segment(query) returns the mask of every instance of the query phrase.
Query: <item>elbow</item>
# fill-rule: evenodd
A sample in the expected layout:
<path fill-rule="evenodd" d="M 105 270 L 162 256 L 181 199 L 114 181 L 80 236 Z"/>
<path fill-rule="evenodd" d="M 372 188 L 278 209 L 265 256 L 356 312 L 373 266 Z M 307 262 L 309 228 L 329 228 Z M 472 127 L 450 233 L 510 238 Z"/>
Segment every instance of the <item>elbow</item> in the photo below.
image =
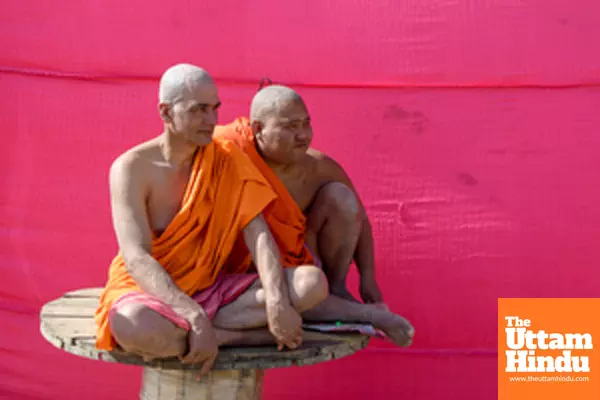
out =
<path fill-rule="evenodd" d="M 141 270 L 146 263 L 147 265 L 146 258 L 149 256 L 143 252 L 127 252 L 123 251 L 122 253 L 126 271 L 130 275 L 135 278 L 139 274 L 140 268 Z"/>

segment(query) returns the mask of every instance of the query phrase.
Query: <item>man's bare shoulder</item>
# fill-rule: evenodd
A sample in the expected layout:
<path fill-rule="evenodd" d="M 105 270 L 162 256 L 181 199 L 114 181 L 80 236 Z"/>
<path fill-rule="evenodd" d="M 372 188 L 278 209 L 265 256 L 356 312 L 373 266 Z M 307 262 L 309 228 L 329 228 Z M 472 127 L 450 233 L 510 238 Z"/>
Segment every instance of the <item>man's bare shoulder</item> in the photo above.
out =
<path fill-rule="evenodd" d="M 138 179 L 142 178 L 153 163 L 161 161 L 162 156 L 159 145 L 155 138 L 137 145 L 125 151 L 114 159 L 110 167 L 110 172 L 111 184 L 120 182 L 124 180 L 128 181 L 130 178 Z"/>
<path fill-rule="evenodd" d="M 346 180 L 346 175 L 344 170 L 338 162 L 326 154 L 314 148 L 310 148 L 307 152 L 307 165 L 310 165 L 317 175 L 324 181 L 331 181 Z"/>
<path fill-rule="evenodd" d="M 311 147 L 306 151 L 307 156 L 315 160 L 319 160 L 329 156 L 326 155 L 326 154 L 316 149 Z"/>

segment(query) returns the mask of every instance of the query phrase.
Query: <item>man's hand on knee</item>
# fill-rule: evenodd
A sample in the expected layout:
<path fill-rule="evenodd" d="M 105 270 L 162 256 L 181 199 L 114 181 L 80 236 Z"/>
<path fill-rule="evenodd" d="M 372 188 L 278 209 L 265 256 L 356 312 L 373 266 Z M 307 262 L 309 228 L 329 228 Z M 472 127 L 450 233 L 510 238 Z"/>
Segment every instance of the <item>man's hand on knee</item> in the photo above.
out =
<path fill-rule="evenodd" d="M 191 325 L 188 335 L 188 352 L 179 358 L 183 363 L 196 364 L 203 364 L 198 376 L 199 379 L 210 371 L 218 355 L 218 342 L 212 325 L 208 319 L 195 321 Z"/>
<path fill-rule="evenodd" d="M 269 330 L 274 337 L 278 346 L 278 350 L 282 350 L 286 346 L 291 349 L 295 349 L 302 344 L 302 320 L 300 314 L 293 308 L 291 304 L 284 302 L 275 302 L 273 303 L 267 302 L 266 308 Z"/>

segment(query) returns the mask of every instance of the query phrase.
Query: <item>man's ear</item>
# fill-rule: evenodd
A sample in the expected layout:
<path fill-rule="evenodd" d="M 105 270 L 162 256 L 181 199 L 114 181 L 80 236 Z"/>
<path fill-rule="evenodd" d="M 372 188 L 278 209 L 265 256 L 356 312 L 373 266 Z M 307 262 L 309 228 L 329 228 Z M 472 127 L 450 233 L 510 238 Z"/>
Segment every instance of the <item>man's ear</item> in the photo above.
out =
<path fill-rule="evenodd" d="M 171 108 L 169 104 L 165 103 L 159 103 L 158 107 L 159 111 L 159 114 L 162 120 L 166 123 L 168 123 L 172 122 Z"/>
<path fill-rule="evenodd" d="M 262 133 L 263 125 L 260 121 L 255 120 L 251 122 L 251 126 L 252 132 L 254 137 L 258 138 L 260 137 Z"/>

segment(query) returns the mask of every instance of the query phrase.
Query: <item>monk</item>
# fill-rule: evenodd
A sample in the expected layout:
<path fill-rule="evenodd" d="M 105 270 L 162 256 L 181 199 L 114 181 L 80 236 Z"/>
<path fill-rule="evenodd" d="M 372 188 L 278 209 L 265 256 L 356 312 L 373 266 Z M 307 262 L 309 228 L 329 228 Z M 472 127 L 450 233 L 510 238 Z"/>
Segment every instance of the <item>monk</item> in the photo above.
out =
<path fill-rule="evenodd" d="M 218 126 L 215 131 L 215 137 L 233 142 L 246 153 L 270 184 L 277 195 L 277 199 L 262 212 L 283 256 L 291 262 L 296 258 L 297 266 L 307 262 L 306 252 L 312 253 L 311 264 L 322 263 L 328 278 L 331 295 L 315 308 L 303 313 L 303 318 L 318 321 L 344 320 L 370 322 L 396 343 L 403 346 L 410 344 L 415 331 L 406 319 L 389 311 L 388 307 L 382 303 L 382 296 L 375 279 L 373 255 L 373 240 L 370 225 L 356 191 L 345 172 L 336 162 L 317 150 L 310 148 L 312 133 L 308 111 L 301 97 L 294 91 L 286 87 L 274 85 L 261 90 L 251 102 L 250 119 L 240 118 L 227 126 Z M 357 302 L 346 289 L 345 279 L 353 258 L 360 272 L 360 294 L 365 304 Z"/>
<path fill-rule="evenodd" d="M 301 97 L 291 88 L 273 84 L 261 90 L 253 99 L 250 112 L 250 119 L 238 119 L 235 124 L 241 125 L 237 129 L 245 141 L 245 148 L 255 148 L 263 161 L 254 160 L 257 166 L 268 166 L 274 175 L 270 181 L 272 185 L 274 178 L 283 184 L 298 207 L 306 216 L 308 233 L 307 244 L 320 258 L 329 280 L 330 289 L 333 294 L 351 300 L 355 300 L 347 290 L 345 281 L 352 261 L 356 264 L 360 277 L 359 293 L 363 301 L 386 307 L 375 276 L 373 241 L 371 226 L 357 191 L 341 166 L 328 156 L 310 146 L 313 135 L 308 111 Z M 222 130 L 218 126 L 217 137 Z"/>
<path fill-rule="evenodd" d="M 276 342 L 279 348 L 297 348 L 302 342 L 301 313 L 317 305 L 328 296 L 327 279 L 319 268 L 311 265 L 294 265 L 290 268 L 283 268 L 278 247 L 261 213 L 277 198 L 269 184 L 244 154 L 236 146 L 212 138 L 220 102 L 217 89 L 211 76 L 201 68 L 187 64 L 179 64 L 168 69 L 161 78 L 159 92 L 159 113 L 164 125 L 163 133 L 124 152 L 112 163 L 109 174 L 112 219 L 120 251 L 113 260 L 95 317 L 97 325 L 97 348 L 111 351 L 117 347 L 148 359 L 178 357 L 185 363 L 202 364 L 200 376 L 209 371 L 218 353 L 218 346 L 227 344 Z M 249 263 L 229 263 L 231 250 L 242 243 L 249 252 L 255 270 L 249 271 Z"/>

